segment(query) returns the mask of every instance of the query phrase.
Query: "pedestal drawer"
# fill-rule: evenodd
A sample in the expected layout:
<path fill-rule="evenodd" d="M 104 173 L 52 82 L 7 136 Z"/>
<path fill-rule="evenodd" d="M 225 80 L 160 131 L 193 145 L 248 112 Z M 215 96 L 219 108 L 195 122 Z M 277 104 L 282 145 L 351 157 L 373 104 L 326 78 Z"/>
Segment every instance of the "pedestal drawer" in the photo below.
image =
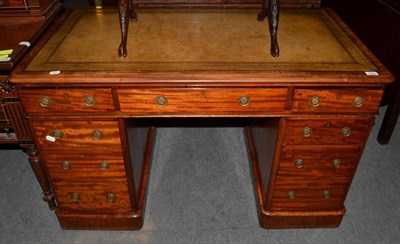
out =
<path fill-rule="evenodd" d="M 40 89 L 20 90 L 19 93 L 26 112 L 31 113 L 78 113 L 83 112 L 87 113 L 94 112 L 109 112 L 114 111 L 114 106 L 112 93 L 110 88 L 106 88 L 102 89 L 98 88 L 96 89 Z"/>
<path fill-rule="evenodd" d="M 343 208 L 343 204 L 351 178 L 349 177 L 315 178 L 311 177 L 278 177 L 276 178 L 275 187 L 272 195 L 271 210 L 298 211 L 308 211 L 337 210 Z"/>
<path fill-rule="evenodd" d="M 121 150 L 116 150 L 112 151 L 85 151 L 81 152 L 71 151 L 44 151 L 44 158 L 48 171 L 49 175 L 52 180 L 62 179 L 75 180 L 98 178 L 117 178 L 126 177 L 126 173 L 123 156 Z"/>
<path fill-rule="evenodd" d="M 264 114 L 270 112 L 281 112 L 285 110 L 287 95 L 287 88 L 243 89 L 208 89 L 204 88 L 194 89 L 134 89 L 118 89 L 118 95 L 121 112 L 139 115 L 160 115 L 169 114 L 192 115 L 236 115 L 246 115 Z"/>
<path fill-rule="evenodd" d="M 116 182 L 111 182 L 107 181 L 101 182 L 70 182 L 65 181 L 61 182 L 53 182 L 54 189 L 58 205 L 60 210 L 96 211 L 111 212 L 127 212 L 133 210 L 129 196 L 128 187 L 126 181 Z"/>
<path fill-rule="evenodd" d="M 282 151 L 278 171 L 278 176 L 288 176 L 286 177 L 294 176 L 321 177 L 344 176 L 352 177 L 357 167 L 360 156 L 362 151 L 361 146 L 324 146 L 314 145 L 300 146 L 294 145 L 296 146 L 285 146 Z"/>
<path fill-rule="evenodd" d="M 317 144 L 321 145 L 338 144 L 363 144 L 365 141 L 370 129 L 372 118 L 367 117 L 363 118 L 353 118 L 352 117 L 339 119 L 331 118 L 299 119 L 288 119 L 285 133 L 284 144 Z"/>
<path fill-rule="evenodd" d="M 121 146 L 118 123 L 117 121 L 54 121 L 56 120 L 47 121 L 35 120 L 32 124 L 39 146 L 45 150 L 58 150 L 83 149 L 88 148 L 98 150 L 103 150 L 120 149 Z"/>
<path fill-rule="evenodd" d="M 361 112 L 376 113 L 379 105 L 383 90 L 353 89 L 341 89 L 343 90 L 335 89 L 297 89 L 294 91 L 292 111 L 295 112 L 329 112 L 327 113 L 339 112 L 343 113 L 348 112 L 355 113 Z"/>
<path fill-rule="evenodd" d="M 270 209 L 273 211 L 333 211 L 342 209 L 345 196 L 346 196 L 346 190 L 341 188 L 329 189 L 330 198 L 325 198 L 323 195 L 326 190 L 322 189 L 292 189 L 290 190 L 286 189 L 282 189 L 274 191 L 274 196 L 273 196 Z M 296 198 L 292 199 L 287 195 L 290 194 L 290 192 L 294 192 Z"/>

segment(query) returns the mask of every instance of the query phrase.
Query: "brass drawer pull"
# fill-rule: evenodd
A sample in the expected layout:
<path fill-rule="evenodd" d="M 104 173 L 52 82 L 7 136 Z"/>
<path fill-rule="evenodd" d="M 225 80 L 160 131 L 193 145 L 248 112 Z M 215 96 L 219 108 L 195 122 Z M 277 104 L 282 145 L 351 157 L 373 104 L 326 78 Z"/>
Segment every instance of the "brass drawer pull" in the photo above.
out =
<path fill-rule="evenodd" d="M 334 168 L 339 168 L 340 167 L 342 163 L 340 159 L 334 159 L 332 162 Z"/>
<path fill-rule="evenodd" d="M 313 107 L 316 107 L 320 106 L 321 102 L 321 98 L 318 96 L 314 96 L 310 98 L 309 105 Z"/>
<path fill-rule="evenodd" d="M 341 134 L 343 137 L 348 137 L 350 136 L 352 131 L 351 128 L 347 127 L 344 127 L 343 129 L 342 127 Z"/>
<path fill-rule="evenodd" d="M 156 101 L 156 105 L 160 107 L 163 107 L 167 105 L 168 101 L 168 99 L 166 97 L 162 96 L 158 96 L 155 101 Z"/>
<path fill-rule="evenodd" d="M 309 127 L 304 127 L 302 131 L 302 135 L 305 137 L 308 137 L 312 135 L 312 129 Z"/>
<path fill-rule="evenodd" d="M 87 106 L 94 106 L 96 103 L 96 98 L 92 96 L 85 96 L 84 99 L 84 104 Z"/>
<path fill-rule="evenodd" d="M 79 201 L 80 199 L 80 195 L 77 193 L 72 193 L 70 197 L 72 201 Z"/>
<path fill-rule="evenodd" d="M 109 163 L 105 161 L 101 161 L 103 162 L 100 162 L 99 167 L 101 170 L 107 170 L 109 167 Z"/>
<path fill-rule="evenodd" d="M 45 108 L 50 106 L 52 102 L 51 103 L 51 99 L 47 96 L 41 96 L 39 102 L 40 106 Z"/>
<path fill-rule="evenodd" d="M 248 106 L 250 102 L 250 98 L 247 96 L 240 96 L 238 100 L 239 105 L 242 106 Z"/>
<path fill-rule="evenodd" d="M 356 107 L 360 107 L 363 106 L 364 102 L 364 99 L 362 97 L 358 96 L 356 96 L 353 101 L 353 105 Z"/>
<path fill-rule="evenodd" d="M 62 133 L 61 129 L 54 129 L 52 132 L 52 136 L 57 139 L 59 139 L 63 137 L 63 133 Z"/>
<path fill-rule="evenodd" d="M 70 170 L 72 166 L 70 162 L 63 160 L 61 164 L 61 167 L 65 170 Z"/>
<path fill-rule="evenodd" d="M 327 199 L 331 197 L 331 192 L 328 190 L 326 190 L 322 192 L 323 199 L 324 198 L 326 198 Z"/>
<path fill-rule="evenodd" d="M 104 133 L 100 130 L 94 130 L 92 133 L 93 138 L 96 139 L 100 139 L 104 138 Z"/>
<path fill-rule="evenodd" d="M 297 159 L 296 158 L 295 163 L 296 168 L 300 168 L 299 169 L 304 167 L 304 161 L 301 159 Z"/>
<path fill-rule="evenodd" d="M 296 198 L 296 192 L 294 191 L 288 191 L 288 193 L 287 194 L 290 199 L 292 199 Z"/>
<path fill-rule="evenodd" d="M 116 199 L 116 197 L 114 193 L 108 193 L 107 196 L 107 200 L 111 202 L 114 202 Z"/>

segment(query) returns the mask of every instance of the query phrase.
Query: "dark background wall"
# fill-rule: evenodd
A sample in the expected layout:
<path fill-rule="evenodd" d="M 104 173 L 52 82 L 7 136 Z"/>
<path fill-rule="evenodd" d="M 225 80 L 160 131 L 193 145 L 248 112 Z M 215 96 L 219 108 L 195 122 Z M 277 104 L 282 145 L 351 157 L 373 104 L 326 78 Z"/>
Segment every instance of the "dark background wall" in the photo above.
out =
<path fill-rule="evenodd" d="M 389 101 L 393 100 L 400 88 L 400 0 L 322 0 L 322 6 L 332 8 L 350 27 L 356 34 L 381 61 L 395 76 L 397 80 L 386 89 L 385 95 L 383 103 L 385 104 Z"/>

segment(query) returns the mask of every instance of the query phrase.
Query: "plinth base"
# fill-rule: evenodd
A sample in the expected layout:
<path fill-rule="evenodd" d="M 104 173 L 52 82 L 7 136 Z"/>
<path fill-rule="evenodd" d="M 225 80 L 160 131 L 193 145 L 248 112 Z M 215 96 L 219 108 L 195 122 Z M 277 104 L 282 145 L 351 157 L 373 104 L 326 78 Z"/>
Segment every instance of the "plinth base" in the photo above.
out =
<path fill-rule="evenodd" d="M 260 226 L 263 228 L 334 228 L 339 226 L 343 217 L 345 210 L 335 212 L 311 212 L 307 213 L 301 212 L 260 212 L 259 216 Z"/>
<path fill-rule="evenodd" d="M 141 210 L 135 213 L 106 214 L 79 214 L 63 211 L 56 210 L 56 214 L 58 218 L 60 225 L 63 229 L 74 229 L 97 230 L 138 230 L 142 228 L 143 224 L 143 215 Z"/>

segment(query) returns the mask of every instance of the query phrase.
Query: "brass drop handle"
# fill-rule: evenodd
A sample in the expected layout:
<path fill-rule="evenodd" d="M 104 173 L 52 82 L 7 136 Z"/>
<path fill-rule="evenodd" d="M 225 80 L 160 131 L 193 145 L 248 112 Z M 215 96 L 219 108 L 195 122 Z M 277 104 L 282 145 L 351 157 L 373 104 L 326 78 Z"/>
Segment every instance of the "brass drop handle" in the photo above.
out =
<path fill-rule="evenodd" d="M 312 135 L 312 129 L 309 127 L 304 127 L 302 131 L 302 135 L 305 137 L 308 137 Z"/>
<path fill-rule="evenodd" d="M 93 130 L 92 135 L 93 138 L 96 139 L 100 139 L 104 138 L 104 133 L 100 130 Z"/>
<path fill-rule="evenodd" d="M 158 96 L 155 101 L 156 101 L 156 105 L 160 107 L 163 107 L 167 105 L 168 101 L 168 99 L 166 97 L 162 96 Z"/>
<path fill-rule="evenodd" d="M 296 159 L 295 162 L 295 167 L 300 169 L 301 168 L 305 167 L 304 166 L 304 161 L 301 159 Z"/>
<path fill-rule="evenodd" d="M 65 170 L 70 170 L 72 166 L 71 163 L 65 160 L 63 160 L 61 164 L 61 167 Z"/>
<path fill-rule="evenodd" d="M 114 202 L 116 199 L 116 197 L 114 193 L 108 193 L 107 196 L 107 200 L 111 202 Z"/>
<path fill-rule="evenodd" d="M 353 105 L 356 107 L 360 107 L 363 106 L 364 102 L 364 98 L 360 96 L 356 96 L 353 101 Z"/>
<path fill-rule="evenodd" d="M 340 159 L 334 159 L 332 162 L 334 168 L 339 168 L 340 167 L 342 163 Z"/>
<path fill-rule="evenodd" d="M 323 199 L 324 198 L 326 198 L 327 199 L 331 197 L 331 192 L 328 190 L 326 190 L 322 192 Z"/>
<path fill-rule="evenodd" d="M 99 167 L 101 170 L 107 170 L 109 167 L 109 163 L 105 161 L 101 161 L 103 162 L 100 162 Z"/>
<path fill-rule="evenodd" d="M 351 128 L 347 127 L 344 127 L 343 129 L 342 127 L 341 134 L 343 137 L 348 137 L 350 136 L 352 132 Z"/>
<path fill-rule="evenodd" d="M 84 104 L 87 106 L 94 106 L 96 103 L 96 98 L 92 96 L 85 96 L 84 99 Z"/>
<path fill-rule="evenodd" d="M 57 139 L 59 139 L 63 137 L 63 133 L 62 133 L 61 129 L 54 129 L 52 132 L 52 136 Z"/>
<path fill-rule="evenodd" d="M 287 194 L 290 199 L 292 199 L 296 198 L 296 192 L 294 191 L 288 191 L 288 193 Z"/>
<path fill-rule="evenodd" d="M 72 193 L 70 196 L 71 200 L 74 201 L 79 201 L 80 199 L 80 195 L 77 193 Z"/>
<path fill-rule="evenodd" d="M 240 96 L 238 100 L 239 105 L 242 106 L 248 106 L 250 102 L 250 97 L 246 96 Z"/>
<path fill-rule="evenodd" d="M 45 108 L 50 106 L 52 102 L 50 98 L 51 97 L 46 96 L 42 96 L 41 98 L 40 96 L 39 102 L 40 106 Z"/>
<path fill-rule="evenodd" d="M 311 97 L 309 101 L 309 105 L 313 107 L 317 107 L 320 106 L 321 102 L 321 98 L 318 96 L 315 96 Z"/>

